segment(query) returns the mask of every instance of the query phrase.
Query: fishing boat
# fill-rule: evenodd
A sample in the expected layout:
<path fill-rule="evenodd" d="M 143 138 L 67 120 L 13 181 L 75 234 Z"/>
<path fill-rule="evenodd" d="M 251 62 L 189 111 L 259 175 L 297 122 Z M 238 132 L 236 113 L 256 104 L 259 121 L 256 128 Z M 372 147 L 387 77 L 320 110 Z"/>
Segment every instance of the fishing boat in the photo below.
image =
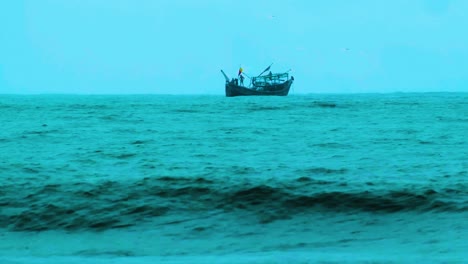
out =
<path fill-rule="evenodd" d="M 271 65 L 262 72 L 262 73 L 255 77 L 250 77 L 244 73 L 242 68 L 239 69 L 238 78 L 234 78 L 230 79 L 222 69 L 221 71 L 224 76 L 226 81 L 225 86 L 225 93 L 227 97 L 242 96 L 287 96 L 294 80 L 293 76 L 289 77 L 289 72 L 279 73 L 271 73 L 273 72 L 265 73 L 270 70 Z M 248 86 L 244 85 L 245 76 L 251 80 Z"/>

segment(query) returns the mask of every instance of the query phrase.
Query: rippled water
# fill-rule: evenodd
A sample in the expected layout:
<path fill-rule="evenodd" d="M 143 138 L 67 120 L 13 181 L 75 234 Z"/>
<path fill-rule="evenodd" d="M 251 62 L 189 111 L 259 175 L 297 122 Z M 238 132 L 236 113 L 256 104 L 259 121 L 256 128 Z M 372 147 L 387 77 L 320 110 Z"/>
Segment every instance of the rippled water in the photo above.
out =
<path fill-rule="evenodd" d="M 0 225 L 3 229 L 0 253 L 6 263 L 34 263 L 45 257 L 50 262 L 99 262 L 111 258 L 117 263 L 178 262 L 255 262 L 378 261 L 462 261 L 467 258 L 468 216 L 468 93 L 437 94 L 319 95 L 278 97 L 158 96 L 0 96 Z"/>

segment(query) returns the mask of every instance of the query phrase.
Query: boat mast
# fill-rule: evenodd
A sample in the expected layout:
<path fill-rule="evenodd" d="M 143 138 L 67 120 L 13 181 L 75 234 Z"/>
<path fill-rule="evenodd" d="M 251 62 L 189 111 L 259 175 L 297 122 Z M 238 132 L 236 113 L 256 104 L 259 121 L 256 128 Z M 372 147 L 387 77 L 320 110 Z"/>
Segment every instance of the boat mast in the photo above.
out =
<path fill-rule="evenodd" d="M 264 71 L 257 76 L 258 78 L 260 76 L 267 71 L 271 69 L 270 68 L 273 64 L 272 62 Z"/>
<path fill-rule="evenodd" d="M 229 82 L 229 78 L 228 77 L 222 69 L 221 72 L 224 76 L 226 80 L 226 82 Z"/>

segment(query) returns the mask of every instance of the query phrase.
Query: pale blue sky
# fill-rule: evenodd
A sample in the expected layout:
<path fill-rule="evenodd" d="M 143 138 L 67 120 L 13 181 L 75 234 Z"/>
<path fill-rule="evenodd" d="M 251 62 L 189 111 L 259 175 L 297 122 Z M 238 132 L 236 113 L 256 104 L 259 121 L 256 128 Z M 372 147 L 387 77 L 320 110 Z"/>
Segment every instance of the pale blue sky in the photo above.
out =
<path fill-rule="evenodd" d="M 295 93 L 403 92 L 436 91 L 468 91 L 468 0 L 308 0 L 269 1 L 207 0 L 1 0 L 0 5 L 0 93 L 115 93 L 224 94 L 224 81 L 220 68 L 233 77 L 241 64 L 247 74 L 258 74 L 271 63 L 273 72 L 291 69 L 296 80 L 293 87 Z"/>

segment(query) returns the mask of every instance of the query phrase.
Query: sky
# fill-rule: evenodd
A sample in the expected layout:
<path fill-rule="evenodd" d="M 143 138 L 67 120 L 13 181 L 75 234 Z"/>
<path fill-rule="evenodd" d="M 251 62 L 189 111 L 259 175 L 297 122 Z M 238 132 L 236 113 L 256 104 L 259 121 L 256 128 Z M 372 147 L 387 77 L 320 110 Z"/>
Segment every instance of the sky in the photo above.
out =
<path fill-rule="evenodd" d="M 0 94 L 30 94 L 53 93 L 76 94 L 224 94 L 224 78 L 220 72 L 221 68 L 231 77 L 235 77 L 241 65 L 248 76 L 256 76 L 272 63 L 272 72 L 289 71 L 295 77 L 294 93 L 377 93 L 400 92 L 468 92 L 468 0 L 287 0 L 254 0 L 248 1 L 228 0 L 4 0 L 0 3 Z"/>

